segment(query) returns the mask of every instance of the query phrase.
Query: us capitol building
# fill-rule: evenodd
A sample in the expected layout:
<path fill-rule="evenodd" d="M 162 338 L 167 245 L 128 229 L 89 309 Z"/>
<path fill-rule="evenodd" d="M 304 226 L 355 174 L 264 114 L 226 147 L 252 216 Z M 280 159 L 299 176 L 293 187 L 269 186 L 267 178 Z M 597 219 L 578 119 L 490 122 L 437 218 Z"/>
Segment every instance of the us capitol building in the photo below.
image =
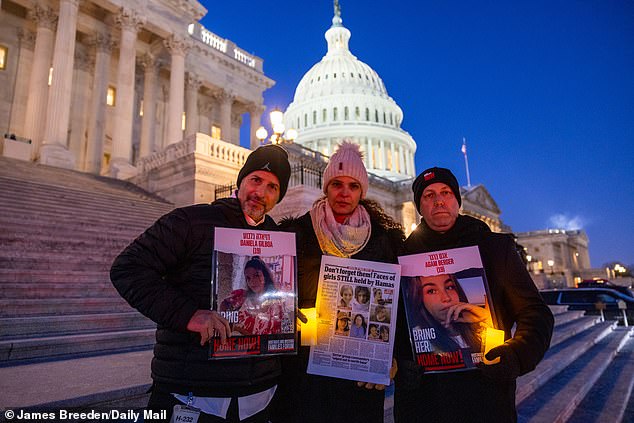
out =
<path fill-rule="evenodd" d="M 196 0 L 0 0 L 0 125 L 3 134 L 0 153 L 4 156 L 126 180 L 160 196 L 179 206 L 207 202 L 230 194 L 238 172 L 250 151 L 239 145 L 243 119 L 249 118 L 251 149 L 261 144 L 255 135 L 266 109 L 262 94 L 276 83 L 264 74 L 264 61 L 198 23 L 208 11 Z M 418 145 L 402 127 L 405 114 L 388 93 L 380 75 L 352 54 L 349 45 L 351 33 L 344 25 L 337 0 L 331 24 L 325 33 L 327 53 L 303 76 L 284 115 L 285 127 L 297 129 L 297 139 L 283 146 L 289 151 L 293 169 L 288 194 L 274 211 L 274 217 L 304 213 L 321 194 L 321 174 L 336 145 L 346 138 L 360 145 L 370 177 L 369 197 L 375 199 L 410 232 L 419 219 L 411 199 L 411 182 L 417 174 L 414 157 Z M 495 231 L 511 231 L 500 219 L 501 210 L 483 185 L 462 187 L 463 212 L 485 221 Z"/>

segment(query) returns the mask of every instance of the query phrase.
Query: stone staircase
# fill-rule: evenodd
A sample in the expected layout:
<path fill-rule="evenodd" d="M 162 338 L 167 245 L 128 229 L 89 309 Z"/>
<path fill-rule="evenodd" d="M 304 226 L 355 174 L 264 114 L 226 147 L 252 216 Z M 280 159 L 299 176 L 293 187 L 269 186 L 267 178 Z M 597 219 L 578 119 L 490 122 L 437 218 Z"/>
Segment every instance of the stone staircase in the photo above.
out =
<path fill-rule="evenodd" d="M 0 157 L 0 369 L 47 361 L 150 349 L 154 342 L 154 323 L 131 308 L 118 294 L 109 281 L 109 268 L 115 256 L 132 240 L 159 217 L 173 208 L 170 203 L 127 182 Z"/>
<path fill-rule="evenodd" d="M 72 408 L 82 410 L 117 408 L 121 410 L 139 409 L 146 405 L 150 383 L 149 367 L 154 339 L 153 323 L 136 312 L 121 299 L 109 282 L 108 270 L 115 255 L 158 217 L 171 209 L 171 205 L 127 183 L 65 170 L 0 158 L 0 409 L 17 408 L 39 409 Z M 582 312 L 553 307 L 556 325 L 551 347 L 537 369 L 518 380 L 517 401 L 519 422 L 634 422 L 634 402 L 631 395 L 634 382 L 634 342 L 632 328 L 617 327 L 615 322 L 599 322 L 596 316 L 584 316 Z M 392 422 L 393 391 L 390 386 L 386 400 L 386 422 Z"/>

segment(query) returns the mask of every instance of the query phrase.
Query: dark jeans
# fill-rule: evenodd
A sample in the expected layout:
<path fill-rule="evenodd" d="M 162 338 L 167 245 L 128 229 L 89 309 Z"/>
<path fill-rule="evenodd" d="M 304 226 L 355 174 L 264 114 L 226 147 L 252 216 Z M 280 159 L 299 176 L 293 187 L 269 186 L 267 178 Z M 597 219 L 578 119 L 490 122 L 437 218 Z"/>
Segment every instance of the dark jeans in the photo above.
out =
<path fill-rule="evenodd" d="M 260 412 L 244 420 L 240 421 L 238 411 L 238 403 L 237 398 L 232 398 L 226 419 L 217 416 L 211 415 L 201 412 L 197 423 L 225 423 L 229 422 L 252 423 L 270 423 L 268 407 Z M 167 420 L 152 420 L 152 422 L 162 422 L 169 423 L 173 412 L 173 407 L 178 404 L 183 405 L 183 403 L 178 400 L 172 395 L 168 393 L 158 392 L 155 389 L 151 394 L 147 408 L 155 412 L 162 410 L 167 410 Z"/>

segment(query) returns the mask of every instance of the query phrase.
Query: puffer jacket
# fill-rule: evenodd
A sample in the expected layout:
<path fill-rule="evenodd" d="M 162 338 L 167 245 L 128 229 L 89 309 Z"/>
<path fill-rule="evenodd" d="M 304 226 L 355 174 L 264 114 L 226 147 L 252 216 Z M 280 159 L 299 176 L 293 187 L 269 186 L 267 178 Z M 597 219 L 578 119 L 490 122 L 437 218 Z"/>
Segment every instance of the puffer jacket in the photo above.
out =
<path fill-rule="evenodd" d="M 200 347 L 200 334 L 187 331 L 187 324 L 195 312 L 200 309 L 210 310 L 211 305 L 212 253 L 214 246 L 214 227 L 241 228 L 250 228 L 236 198 L 218 200 L 209 205 L 197 205 L 176 209 L 162 217 L 127 247 L 114 261 L 110 275 L 113 284 L 122 297 L 133 307 L 157 323 L 156 342 L 151 368 L 156 390 L 184 394 L 191 392 L 196 396 L 220 397 L 243 396 L 262 391 L 276 384 L 281 371 L 280 357 L 243 358 L 220 360 L 208 360 L 209 346 Z M 267 215 L 265 221 L 256 229 L 267 230 L 277 230 L 277 224 Z"/>

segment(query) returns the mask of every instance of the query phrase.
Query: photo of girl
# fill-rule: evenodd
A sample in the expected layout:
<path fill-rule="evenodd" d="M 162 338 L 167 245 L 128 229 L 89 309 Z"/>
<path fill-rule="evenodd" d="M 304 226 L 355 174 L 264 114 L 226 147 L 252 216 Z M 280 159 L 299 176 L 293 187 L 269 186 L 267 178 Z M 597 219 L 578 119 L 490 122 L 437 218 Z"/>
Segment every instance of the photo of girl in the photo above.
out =
<path fill-rule="evenodd" d="M 336 335 L 344 336 L 348 336 L 350 332 L 350 312 L 338 311 L 335 332 Z"/>
<path fill-rule="evenodd" d="M 222 312 L 238 311 L 238 322 L 232 324 L 232 331 L 238 335 L 264 335 L 281 333 L 285 305 L 282 299 L 275 295 L 277 291 L 270 272 L 266 264 L 258 256 L 253 256 L 244 266 L 244 273 L 246 289 L 239 289 L 232 291 L 230 295 L 221 302 L 219 309 Z"/>
<path fill-rule="evenodd" d="M 389 342 L 389 327 L 384 325 L 381 325 L 379 330 L 380 338 L 383 342 Z"/>
<path fill-rule="evenodd" d="M 351 302 L 353 311 L 369 311 L 370 296 L 370 292 L 369 288 L 362 286 L 357 286 L 355 289 L 354 298 Z"/>
<path fill-rule="evenodd" d="M 361 338 L 365 338 L 367 327 L 366 321 L 364 316 L 360 314 L 355 314 L 350 330 L 350 337 Z"/>
<path fill-rule="evenodd" d="M 368 340 L 380 340 L 380 335 L 378 325 L 374 324 L 370 324 L 369 327 L 368 336 Z"/>
<path fill-rule="evenodd" d="M 339 307 L 345 309 L 351 309 L 351 302 L 353 298 L 353 290 L 352 286 L 348 285 L 342 285 L 340 289 L 340 296 Z"/>
<path fill-rule="evenodd" d="M 383 299 L 383 292 L 381 288 L 373 288 L 373 304 L 382 305 L 383 305 L 385 301 Z"/>
<path fill-rule="evenodd" d="M 371 315 L 370 317 L 371 321 L 382 323 L 390 323 L 390 314 L 388 308 L 382 305 L 373 306 L 373 304 Z"/>
<path fill-rule="evenodd" d="M 493 327 L 489 312 L 483 307 L 469 303 L 464 290 L 456 278 L 452 275 L 447 274 L 425 277 L 417 277 L 409 289 L 414 289 L 413 298 L 418 310 L 414 310 L 416 317 L 419 321 L 418 328 L 434 328 L 437 337 L 431 341 L 435 351 L 453 351 L 463 348 L 470 348 L 472 352 L 480 352 L 483 346 L 482 333 L 485 327 Z"/>

